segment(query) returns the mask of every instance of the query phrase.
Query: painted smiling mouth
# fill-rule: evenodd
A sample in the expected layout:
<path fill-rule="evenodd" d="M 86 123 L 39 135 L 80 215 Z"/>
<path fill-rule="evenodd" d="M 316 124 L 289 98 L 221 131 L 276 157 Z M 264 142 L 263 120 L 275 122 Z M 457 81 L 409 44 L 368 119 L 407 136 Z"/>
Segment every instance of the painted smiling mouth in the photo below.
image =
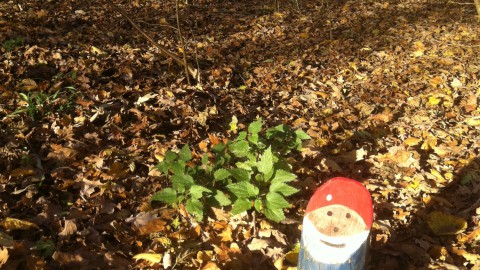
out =
<path fill-rule="evenodd" d="M 328 246 L 336 248 L 343 248 L 347 245 L 345 244 L 335 244 L 331 243 L 321 240 L 319 240 L 323 243 Z"/>

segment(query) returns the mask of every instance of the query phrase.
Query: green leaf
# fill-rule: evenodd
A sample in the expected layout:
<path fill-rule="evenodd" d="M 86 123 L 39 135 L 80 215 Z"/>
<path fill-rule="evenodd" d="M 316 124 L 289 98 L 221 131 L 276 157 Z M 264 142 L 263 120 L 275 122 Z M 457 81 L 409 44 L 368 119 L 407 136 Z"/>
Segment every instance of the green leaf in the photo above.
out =
<path fill-rule="evenodd" d="M 219 169 L 214 172 L 214 179 L 217 180 L 224 180 L 226 179 L 231 175 L 229 171 L 225 169 Z"/>
<path fill-rule="evenodd" d="M 248 132 L 252 134 L 256 134 L 260 132 L 262 127 L 262 119 L 260 116 L 257 120 L 257 121 L 251 123 L 248 128 Z"/>
<path fill-rule="evenodd" d="M 255 209 L 259 212 L 262 212 L 263 208 L 264 208 L 263 203 L 261 199 L 257 199 L 254 201 L 254 205 Z"/>
<path fill-rule="evenodd" d="M 242 140 L 231 144 L 229 148 L 234 155 L 238 157 L 243 157 L 247 156 L 250 151 L 250 147 L 247 141 Z"/>
<path fill-rule="evenodd" d="M 240 141 L 245 140 L 247 136 L 247 132 L 243 131 L 241 132 L 240 132 L 238 136 L 235 140 L 236 141 Z"/>
<path fill-rule="evenodd" d="M 232 206 L 231 213 L 234 215 L 236 215 L 248 210 L 251 209 L 252 205 L 251 201 L 247 200 L 249 199 L 239 198 L 234 203 L 233 208 Z"/>
<path fill-rule="evenodd" d="M 199 185 L 192 185 L 190 188 L 190 194 L 193 199 L 199 199 L 203 197 L 203 192 L 210 193 L 212 193 L 213 192 L 209 189 Z"/>
<path fill-rule="evenodd" d="M 250 172 L 244 169 L 238 168 L 233 169 L 229 170 L 230 174 L 238 181 L 241 182 L 245 181 L 249 181 L 250 179 Z"/>
<path fill-rule="evenodd" d="M 166 188 L 156 193 L 151 197 L 150 201 L 160 201 L 162 202 L 171 204 L 172 203 L 176 203 L 177 201 L 177 193 L 174 189 L 170 188 Z"/>
<path fill-rule="evenodd" d="M 289 207 L 290 205 L 286 199 L 281 195 L 275 192 L 269 192 L 266 196 L 266 208 L 272 209 L 285 208 Z"/>
<path fill-rule="evenodd" d="M 196 218 L 201 219 L 203 218 L 203 206 L 201 202 L 197 200 L 188 200 L 186 203 L 186 210 L 190 213 L 194 215 L 195 215 Z"/>
<path fill-rule="evenodd" d="M 289 185 L 282 182 L 275 182 L 270 185 L 269 190 L 271 192 L 276 192 L 281 194 L 285 196 L 289 196 L 299 191 L 299 190 Z"/>
<path fill-rule="evenodd" d="M 194 184 L 194 180 L 193 179 L 190 175 L 180 174 L 179 175 L 175 175 L 171 177 L 172 186 L 176 189 L 177 189 L 178 191 L 179 187 L 185 188 L 189 188 Z"/>
<path fill-rule="evenodd" d="M 257 163 L 258 171 L 264 174 L 267 174 L 273 170 L 273 155 L 271 149 L 271 147 L 268 147 L 265 151 L 261 157 L 259 162 Z"/>
<path fill-rule="evenodd" d="M 202 165 L 206 165 L 210 162 L 209 161 L 208 153 L 205 153 L 202 157 L 201 161 Z"/>
<path fill-rule="evenodd" d="M 165 160 L 166 162 L 170 162 L 176 159 L 177 158 L 177 154 L 169 150 L 165 153 Z"/>
<path fill-rule="evenodd" d="M 283 214 L 283 209 L 273 209 L 265 208 L 264 211 L 265 216 L 270 220 L 277 222 L 279 222 L 285 219 L 284 212 Z"/>
<path fill-rule="evenodd" d="M 217 190 L 215 195 L 214 196 L 215 200 L 222 206 L 227 206 L 231 204 L 232 203 L 230 199 L 227 197 L 225 193 L 219 190 Z"/>
<path fill-rule="evenodd" d="M 156 170 L 161 172 L 165 175 L 168 175 L 168 171 L 170 167 L 170 164 L 164 161 L 159 163 L 155 166 L 155 168 Z"/>
<path fill-rule="evenodd" d="M 225 144 L 221 143 L 219 143 L 215 145 L 211 148 L 213 152 L 218 153 L 219 153 L 223 152 L 225 148 Z"/>
<path fill-rule="evenodd" d="M 254 144 L 257 145 L 259 140 L 259 135 L 256 133 L 253 134 L 248 137 L 248 139 L 249 141 Z"/>
<path fill-rule="evenodd" d="M 304 140 L 311 139 L 311 137 L 306 133 L 302 130 L 301 129 L 297 129 L 295 132 L 297 138 L 302 139 L 300 140 Z"/>
<path fill-rule="evenodd" d="M 235 167 L 236 165 L 237 167 L 248 171 L 252 171 L 252 168 L 248 161 L 246 162 L 239 162 L 235 163 Z"/>
<path fill-rule="evenodd" d="M 248 182 L 244 181 L 245 182 L 241 182 L 232 184 L 226 186 L 228 190 L 230 190 L 233 194 L 239 198 L 248 198 L 253 197 L 259 194 L 259 189 L 252 184 Z"/>
<path fill-rule="evenodd" d="M 180 160 L 178 160 L 178 161 L 172 164 L 171 163 L 171 168 L 174 174 L 183 174 L 185 171 L 185 166 L 186 166 L 184 161 Z"/>
<path fill-rule="evenodd" d="M 43 257 L 47 258 L 52 256 L 54 253 L 56 249 L 56 244 L 51 240 L 43 241 L 45 240 L 40 240 L 36 242 L 36 250 L 40 251 Z"/>
<path fill-rule="evenodd" d="M 179 159 L 185 162 L 186 162 L 192 159 L 192 156 L 190 148 L 188 144 L 187 144 L 180 150 L 179 155 Z"/>
<path fill-rule="evenodd" d="M 283 170 L 278 169 L 280 170 L 277 170 L 271 182 L 272 184 L 275 183 L 279 182 L 284 183 L 292 181 L 298 177 L 294 174 Z"/>

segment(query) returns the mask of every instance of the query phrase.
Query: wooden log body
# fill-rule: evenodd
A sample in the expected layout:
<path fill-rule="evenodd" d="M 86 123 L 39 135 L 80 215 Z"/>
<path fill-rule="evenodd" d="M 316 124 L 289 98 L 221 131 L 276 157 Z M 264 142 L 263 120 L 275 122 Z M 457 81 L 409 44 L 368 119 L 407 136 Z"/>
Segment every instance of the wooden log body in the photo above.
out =
<path fill-rule="evenodd" d="M 365 260 L 367 249 L 367 242 L 373 219 L 373 208 L 370 194 L 362 184 L 354 180 L 343 178 L 333 178 L 317 189 L 309 202 L 304 216 L 298 267 L 299 270 L 347 270 L 361 270 L 365 268 Z"/>

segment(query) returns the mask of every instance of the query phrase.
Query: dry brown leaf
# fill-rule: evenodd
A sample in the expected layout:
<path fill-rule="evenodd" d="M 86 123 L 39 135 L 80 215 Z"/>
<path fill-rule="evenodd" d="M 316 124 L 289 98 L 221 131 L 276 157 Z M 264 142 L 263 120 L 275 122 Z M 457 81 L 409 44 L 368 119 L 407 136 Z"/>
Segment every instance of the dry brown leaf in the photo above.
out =
<path fill-rule="evenodd" d="M 460 243 L 464 243 L 473 241 L 479 238 L 480 234 L 480 226 L 476 226 L 478 227 L 473 230 L 473 231 L 462 237 L 459 241 Z"/>
<path fill-rule="evenodd" d="M 27 79 L 23 79 L 20 84 L 20 89 L 24 91 L 32 91 L 37 89 L 38 87 L 37 83 L 33 80 L 28 78 Z"/>
<path fill-rule="evenodd" d="M 36 173 L 35 169 L 34 169 L 30 167 L 21 167 L 23 168 L 18 168 L 11 171 L 10 174 L 11 177 L 17 177 L 30 176 L 35 174 Z"/>
<path fill-rule="evenodd" d="M 252 240 L 250 244 L 247 245 L 248 247 L 251 251 L 258 250 L 262 250 L 268 247 L 269 245 L 269 241 L 265 239 L 258 239 L 256 238 Z"/>
<path fill-rule="evenodd" d="M 68 236 L 73 234 L 77 232 L 77 227 L 74 220 L 65 220 L 64 228 L 63 229 L 59 234 L 61 236 Z"/>
<path fill-rule="evenodd" d="M 147 221 L 145 224 L 144 224 L 139 227 L 138 228 L 139 234 L 141 235 L 145 235 L 149 234 L 163 231 L 165 228 L 166 222 L 160 219 L 155 219 Z"/>
<path fill-rule="evenodd" d="M 232 234 L 232 228 L 231 226 L 227 226 L 218 236 L 221 237 L 221 241 L 224 242 L 231 242 L 233 241 Z"/>

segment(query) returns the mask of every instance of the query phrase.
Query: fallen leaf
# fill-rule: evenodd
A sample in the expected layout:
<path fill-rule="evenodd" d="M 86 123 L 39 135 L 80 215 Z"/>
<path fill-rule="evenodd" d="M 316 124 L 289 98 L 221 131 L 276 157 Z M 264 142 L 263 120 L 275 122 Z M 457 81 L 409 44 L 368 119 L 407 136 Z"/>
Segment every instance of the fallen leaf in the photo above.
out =
<path fill-rule="evenodd" d="M 463 86 L 463 85 L 459 79 L 458 78 L 454 78 L 451 83 L 450 85 L 454 88 L 459 88 Z"/>
<path fill-rule="evenodd" d="M 410 138 L 407 138 L 404 142 L 405 145 L 409 146 L 413 146 L 418 145 L 421 141 L 421 139 L 416 138 L 412 137 L 408 137 Z"/>
<path fill-rule="evenodd" d="M 473 117 L 465 119 L 465 123 L 470 126 L 480 126 L 480 117 Z"/>
<path fill-rule="evenodd" d="M 75 220 L 65 220 L 64 228 L 63 229 L 59 234 L 61 236 L 68 236 L 73 234 L 76 233 L 77 229 L 77 227 L 74 221 Z"/>
<path fill-rule="evenodd" d="M 154 264 L 155 263 L 160 263 L 162 260 L 163 256 L 162 254 L 150 253 L 142 253 L 138 254 L 133 257 L 136 261 L 141 260 L 145 260 L 150 263 Z"/>
<path fill-rule="evenodd" d="M 1 231 L 0 232 L 0 245 L 4 247 L 9 247 L 9 248 L 13 247 L 14 242 L 12 237 L 9 235 Z"/>
<path fill-rule="evenodd" d="M 35 229 L 39 229 L 39 227 L 35 224 L 31 222 L 7 217 L 1 224 L 5 229 L 10 230 L 24 230 Z"/>
<path fill-rule="evenodd" d="M 286 253 L 285 258 L 288 262 L 295 265 L 298 264 L 298 259 L 300 248 L 300 243 L 296 243 L 292 249 L 290 251 Z"/>
<path fill-rule="evenodd" d="M 23 79 L 20 84 L 20 89 L 24 91 L 32 91 L 37 89 L 38 87 L 37 83 L 33 80 L 28 78 L 27 79 Z"/>
<path fill-rule="evenodd" d="M 0 267 L 6 263 L 9 257 L 8 251 L 7 248 L 0 248 Z"/>
<path fill-rule="evenodd" d="M 30 176 L 35 174 L 35 169 L 34 169 L 30 167 L 21 167 L 23 168 L 18 168 L 11 171 L 10 174 L 11 177 L 17 177 Z"/>
<path fill-rule="evenodd" d="M 465 219 L 448 214 L 443 212 L 438 211 L 434 211 L 429 214 L 427 219 L 427 223 L 431 230 L 437 235 L 453 235 L 458 234 L 464 231 L 467 227 L 467 223 Z"/>
<path fill-rule="evenodd" d="M 219 270 L 222 268 L 218 267 L 218 265 L 216 263 L 212 262 L 208 262 L 206 265 L 201 268 L 201 270 Z"/>
<path fill-rule="evenodd" d="M 258 239 L 256 238 L 252 240 L 250 244 L 248 244 L 248 248 L 252 251 L 257 250 L 262 250 L 268 247 L 269 245 L 269 241 L 264 239 Z"/>
<path fill-rule="evenodd" d="M 139 227 L 138 226 L 139 234 L 141 235 L 145 235 L 164 231 L 166 223 L 166 222 L 160 219 L 154 219 L 148 221 L 144 224 Z"/>

